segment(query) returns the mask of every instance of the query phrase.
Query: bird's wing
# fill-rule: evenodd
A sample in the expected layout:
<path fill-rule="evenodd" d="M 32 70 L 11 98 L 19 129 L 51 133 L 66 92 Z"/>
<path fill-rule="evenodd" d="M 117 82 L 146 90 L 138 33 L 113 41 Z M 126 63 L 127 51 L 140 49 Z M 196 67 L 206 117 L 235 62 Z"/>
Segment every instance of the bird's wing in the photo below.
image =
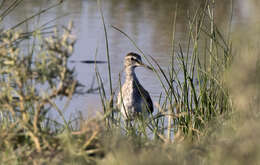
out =
<path fill-rule="evenodd" d="M 153 103 L 151 98 L 148 92 L 141 86 L 139 87 L 140 89 L 139 88 L 141 95 L 141 97 L 143 97 L 145 101 L 145 102 L 146 105 L 144 106 L 148 107 L 148 111 L 151 113 L 153 113 L 154 109 L 153 108 Z"/>

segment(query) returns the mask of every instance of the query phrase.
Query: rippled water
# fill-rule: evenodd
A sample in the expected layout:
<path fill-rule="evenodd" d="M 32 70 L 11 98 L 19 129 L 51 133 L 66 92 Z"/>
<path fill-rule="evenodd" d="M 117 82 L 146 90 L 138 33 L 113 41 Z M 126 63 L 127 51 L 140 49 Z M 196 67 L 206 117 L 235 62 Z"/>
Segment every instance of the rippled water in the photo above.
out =
<path fill-rule="evenodd" d="M 123 68 L 123 59 L 126 54 L 133 51 L 138 52 L 128 39 L 119 32 L 113 29 L 110 25 L 114 25 L 131 36 L 139 47 L 147 54 L 151 55 L 161 64 L 164 69 L 169 65 L 169 58 L 171 51 L 171 38 L 173 17 L 176 7 L 178 1 L 178 12 L 176 32 L 176 42 L 181 44 L 185 51 L 187 45 L 188 19 L 188 10 L 193 12 L 202 1 L 202 0 L 193 1 L 189 0 L 180 1 L 174 0 L 167 0 L 161 1 L 157 0 L 104 0 L 102 6 L 106 23 L 108 30 L 109 50 L 111 58 L 113 86 L 114 90 L 118 85 L 118 74 Z M 65 16 L 56 20 L 49 24 L 67 25 L 69 20 L 73 20 L 75 24 L 75 30 L 74 32 L 78 39 L 75 48 L 75 53 L 71 60 L 94 60 L 96 50 L 98 51 L 97 60 L 106 60 L 106 52 L 104 32 L 100 15 L 97 4 L 95 0 L 66 0 L 63 4 L 43 14 L 29 23 L 19 27 L 26 29 L 33 29 L 42 24 L 60 16 Z M 55 0 L 26 0 L 18 6 L 16 10 L 7 17 L 1 27 L 11 27 L 18 22 L 55 3 Z M 233 2 L 234 12 L 232 22 L 232 30 L 239 27 L 252 23 L 251 15 L 259 15 L 259 1 L 253 1 L 237 0 Z M 98 94 L 93 93 L 82 96 L 77 96 L 73 98 L 68 114 L 77 110 L 90 113 L 96 112 L 101 106 Z M 151 94 L 153 100 L 156 102 L 161 91 L 159 82 L 153 73 L 141 68 L 136 70 L 140 81 Z M 95 77 L 94 65 L 88 64 L 70 64 L 76 67 L 77 76 L 80 82 L 85 85 L 87 90 L 91 85 L 92 81 Z M 215 5 L 216 13 L 215 17 L 218 25 L 225 27 L 230 18 L 231 0 L 223 0 Z M 99 64 L 98 67 L 104 80 L 107 89 L 108 89 L 107 64 Z"/>

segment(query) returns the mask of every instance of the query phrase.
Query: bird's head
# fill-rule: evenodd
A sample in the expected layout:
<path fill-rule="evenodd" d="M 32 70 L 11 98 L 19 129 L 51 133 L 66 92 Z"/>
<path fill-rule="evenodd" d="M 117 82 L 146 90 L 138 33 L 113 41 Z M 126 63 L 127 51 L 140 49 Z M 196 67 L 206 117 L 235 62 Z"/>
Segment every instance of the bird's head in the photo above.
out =
<path fill-rule="evenodd" d="M 136 53 L 130 52 L 132 53 L 128 53 L 125 57 L 125 61 L 124 64 L 125 68 L 131 67 L 136 68 L 134 67 L 139 67 L 139 66 L 147 68 L 151 70 L 154 70 L 151 67 L 143 63 L 140 55 Z"/>

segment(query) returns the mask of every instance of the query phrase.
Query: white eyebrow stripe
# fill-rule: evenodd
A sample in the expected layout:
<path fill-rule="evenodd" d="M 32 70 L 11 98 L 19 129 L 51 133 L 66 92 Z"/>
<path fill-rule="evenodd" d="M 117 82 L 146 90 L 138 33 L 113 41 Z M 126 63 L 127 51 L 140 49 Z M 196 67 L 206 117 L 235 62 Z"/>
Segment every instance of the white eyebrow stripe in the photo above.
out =
<path fill-rule="evenodd" d="M 134 56 L 128 56 L 124 59 L 132 59 L 132 58 L 136 60 L 139 60 Z"/>

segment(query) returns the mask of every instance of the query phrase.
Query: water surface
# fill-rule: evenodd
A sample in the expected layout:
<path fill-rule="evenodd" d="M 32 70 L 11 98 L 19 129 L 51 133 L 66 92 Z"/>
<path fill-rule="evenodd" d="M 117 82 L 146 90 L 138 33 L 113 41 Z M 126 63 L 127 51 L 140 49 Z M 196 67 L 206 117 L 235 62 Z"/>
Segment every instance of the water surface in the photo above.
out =
<path fill-rule="evenodd" d="M 104 0 L 102 7 L 108 31 L 109 49 L 111 60 L 113 87 L 114 89 L 118 88 L 118 74 L 123 68 L 123 60 L 125 55 L 129 52 L 138 52 L 128 39 L 119 32 L 110 27 L 111 25 L 116 26 L 131 36 L 139 47 L 148 55 L 153 56 L 165 70 L 168 66 L 172 48 L 171 47 L 173 20 L 177 2 L 178 2 L 178 13 L 175 36 L 177 45 L 181 44 L 185 53 L 187 45 L 188 29 L 188 15 L 194 11 L 203 1 L 187 0 L 182 1 L 172 0 L 157 1 L 141 0 Z M 97 51 L 97 60 L 106 60 L 106 51 L 103 27 L 96 0 L 66 0 L 63 4 L 43 14 L 39 17 L 20 27 L 28 30 L 33 29 L 55 18 L 65 15 L 67 15 L 54 21 L 50 24 L 67 25 L 69 20 L 73 20 L 75 24 L 74 33 L 77 37 L 77 41 L 74 54 L 71 60 L 94 60 Z M 254 16 L 259 15 L 259 2 L 253 0 L 249 1 L 237 0 L 233 2 L 232 31 L 248 24 L 252 24 L 257 20 Z M 26 0 L 21 4 L 4 21 L 3 26 L 7 28 L 13 26 L 18 22 L 57 2 L 53 0 Z M 86 114 L 93 114 L 101 109 L 100 99 L 98 93 L 94 93 L 81 96 L 75 96 L 72 101 L 70 106 L 66 113 L 68 117 L 73 112 L 79 110 Z M 137 70 L 137 75 L 145 88 L 149 91 L 154 102 L 158 102 L 158 97 L 162 89 L 159 82 L 154 74 L 146 69 L 141 68 Z M 95 77 L 94 65 L 88 64 L 73 64 L 70 65 L 76 68 L 77 76 L 80 82 L 86 86 L 86 89 L 90 88 L 92 82 Z M 216 12 L 216 23 L 225 28 L 230 17 L 231 0 L 223 0 L 216 4 L 215 8 Z M 107 66 L 106 64 L 99 64 L 98 68 L 104 80 L 107 94 L 109 85 Z"/>

